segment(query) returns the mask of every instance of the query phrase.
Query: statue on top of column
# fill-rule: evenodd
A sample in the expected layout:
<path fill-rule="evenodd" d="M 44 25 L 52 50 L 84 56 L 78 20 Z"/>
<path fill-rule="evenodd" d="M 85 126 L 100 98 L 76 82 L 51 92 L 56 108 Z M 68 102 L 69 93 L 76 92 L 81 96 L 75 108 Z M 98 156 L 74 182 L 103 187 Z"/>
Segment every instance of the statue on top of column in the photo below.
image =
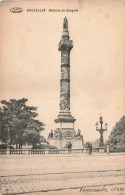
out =
<path fill-rule="evenodd" d="M 65 16 L 63 26 L 63 30 L 67 30 L 68 32 L 68 21 L 66 17 Z"/>

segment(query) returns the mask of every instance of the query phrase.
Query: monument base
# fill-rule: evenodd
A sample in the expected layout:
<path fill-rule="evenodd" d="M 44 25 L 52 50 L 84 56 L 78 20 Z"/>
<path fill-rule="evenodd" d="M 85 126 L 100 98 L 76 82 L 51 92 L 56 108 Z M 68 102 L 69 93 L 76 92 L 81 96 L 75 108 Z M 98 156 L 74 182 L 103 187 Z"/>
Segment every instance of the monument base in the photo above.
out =
<path fill-rule="evenodd" d="M 72 149 L 82 149 L 83 147 L 83 140 L 81 139 L 78 140 L 74 139 L 70 140 L 66 140 L 62 139 L 64 140 L 49 139 L 48 141 L 50 145 L 56 146 L 58 149 L 64 149 L 69 141 L 70 142 L 72 143 Z"/>

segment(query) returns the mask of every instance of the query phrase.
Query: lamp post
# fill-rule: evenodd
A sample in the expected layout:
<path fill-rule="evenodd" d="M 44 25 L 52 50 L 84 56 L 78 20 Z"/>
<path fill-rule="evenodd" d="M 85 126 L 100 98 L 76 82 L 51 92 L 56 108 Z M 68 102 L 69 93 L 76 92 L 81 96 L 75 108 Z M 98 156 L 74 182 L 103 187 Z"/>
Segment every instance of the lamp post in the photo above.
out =
<path fill-rule="evenodd" d="M 96 131 L 99 131 L 100 135 L 100 141 L 99 146 L 104 146 L 104 140 L 103 135 L 104 131 L 107 131 L 107 127 L 108 125 L 109 124 L 105 123 L 105 129 L 103 129 L 103 119 L 104 118 L 100 117 L 99 122 L 101 126 L 99 130 L 98 125 L 99 125 L 97 121 L 95 125 L 96 125 Z"/>

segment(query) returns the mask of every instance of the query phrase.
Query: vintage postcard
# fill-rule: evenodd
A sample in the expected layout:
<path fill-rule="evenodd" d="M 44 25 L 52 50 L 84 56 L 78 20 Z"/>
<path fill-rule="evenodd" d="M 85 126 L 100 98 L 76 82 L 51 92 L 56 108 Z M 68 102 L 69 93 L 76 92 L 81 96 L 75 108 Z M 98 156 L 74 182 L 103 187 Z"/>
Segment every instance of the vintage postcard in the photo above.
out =
<path fill-rule="evenodd" d="M 2 195 L 29 194 L 33 195 L 46 194 L 50 195 L 61 194 L 67 195 L 72 194 L 94 195 L 101 194 L 121 195 L 125 194 L 125 99 L 125 71 L 124 67 L 125 63 L 125 16 L 124 0 L 57 0 L 32 0 L 8 1 L 4 0 L 0 2 L 0 171 L 1 187 L 0 192 Z"/>

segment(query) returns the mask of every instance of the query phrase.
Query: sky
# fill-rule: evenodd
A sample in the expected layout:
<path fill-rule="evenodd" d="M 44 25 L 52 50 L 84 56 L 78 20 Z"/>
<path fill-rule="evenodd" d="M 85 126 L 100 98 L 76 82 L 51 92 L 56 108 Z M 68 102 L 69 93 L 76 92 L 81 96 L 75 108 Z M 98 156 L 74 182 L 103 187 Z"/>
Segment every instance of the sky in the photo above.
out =
<path fill-rule="evenodd" d="M 89 141 L 93 141 L 99 138 L 99 134 L 96 130 L 95 125 L 101 115 L 104 119 L 104 123 L 108 122 L 108 131 L 103 133 L 106 141 L 112 129 L 124 114 L 124 57 L 124 30 L 124 0 L 111 0 L 107 1 L 103 0 L 86 0 L 72 1 L 43 0 L 41 1 L 33 1 L 7 2 L 5 1 L 0 3 L 0 84 L 0 100 L 4 99 L 8 100 L 13 98 L 18 99 L 25 97 L 28 98 L 28 105 L 37 107 L 38 116 L 39 120 L 45 123 L 45 129 L 42 135 L 47 137 L 51 129 L 55 129 L 56 125 L 54 121 L 59 114 L 60 76 L 61 55 L 58 49 L 58 43 L 60 42 L 63 28 L 63 19 L 67 15 L 70 38 L 73 42 L 74 46 L 70 55 L 71 89 L 71 114 L 76 118 L 75 127 L 76 132 L 79 128 L 83 135 L 85 142 Z M 9 11 L 14 7 L 22 7 L 24 12 L 15 14 Z M 46 9 L 46 12 L 27 12 L 27 9 Z M 61 9 L 60 12 L 54 11 L 49 12 L 49 9 Z M 79 10 L 73 12 L 70 10 Z M 61 11 L 64 8 L 64 12 Z"/>

